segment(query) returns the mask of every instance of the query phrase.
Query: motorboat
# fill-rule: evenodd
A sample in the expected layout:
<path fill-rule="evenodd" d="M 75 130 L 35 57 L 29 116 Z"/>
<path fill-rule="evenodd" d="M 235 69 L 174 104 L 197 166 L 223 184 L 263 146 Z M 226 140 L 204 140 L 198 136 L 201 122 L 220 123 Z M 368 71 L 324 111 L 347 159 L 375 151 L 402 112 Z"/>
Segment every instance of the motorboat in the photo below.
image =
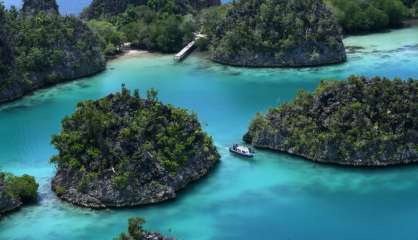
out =
<path fill-rule="evenodd" d="M 234 153 L 238 155 L 246 157 L 251 158 L 255 156 L 255 152 L 250 148 L 242 145 L 234 144 L 233 146 L 229 148 L 230 152 Z"/>

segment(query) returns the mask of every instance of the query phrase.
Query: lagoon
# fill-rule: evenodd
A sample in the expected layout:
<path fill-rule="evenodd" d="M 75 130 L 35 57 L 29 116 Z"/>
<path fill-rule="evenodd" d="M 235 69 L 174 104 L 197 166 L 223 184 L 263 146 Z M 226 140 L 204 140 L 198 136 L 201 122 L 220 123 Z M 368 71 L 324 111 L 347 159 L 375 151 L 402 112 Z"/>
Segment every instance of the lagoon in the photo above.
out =
<path fill-rule="evenodd" d="M 292 69 L 248 69 L 227 67 L 212 63 L 199 54 L 193 55 L 182 63 L 175 63 L 171 55 L 142 54 L 141 56 L 120 58 L 109 63 L 107 71 L 96 76 L 38 91 L 34 94 L 23 99 L 0 107 L 0 169 L 17 174 L 27 173 L 35 176 L 40 185 L 40 204 L 26 207 L 0 221 L 0 239 L 14 240 L 55 239 L 111 239 L 126 228 L 128 217 L 141 216 L 147 219 L 146 228 L 187 240 L 260 239 L 292 239 L 296 240 L 315 239 L 329 240 L 344 239 L 415 239 L 418 234 L 418 165 L 382 169 L 356 169 L 316 164 L 299 158 L 260 150 L 253 161 L 239 159 L 228 152 L 228 146 L 240 140 L 255 113 L 292 99 L 301 88 L 310 91 L 317 86 L 320 80 L 343 79 L 351 74 L 408 78 L 418 78 L 418 26 L 384 33 L 346 38 L 345 45 L 362 47 L 348 55 L 348 63 L 318 68 Z M 221 163 L 211 175 L 179 194 L 177 200 L 162 204 L 132 209 L 98 211 L 79 208 L 59 201 L 51 191 L 49 183 L 56 169 L 47 161 L 55 152 L 50 143 L 50 136 L 60 131 L 60 120 L 66 115 L 72 113 L 78 100 L 96 99 L 118 90 L 123 82 L 130 89 L 140 88 L 142 95 L 149 87 L 157 88 L 161 100 L 196 112 L 204 127 L 213 137 L 222 156 Z"/>

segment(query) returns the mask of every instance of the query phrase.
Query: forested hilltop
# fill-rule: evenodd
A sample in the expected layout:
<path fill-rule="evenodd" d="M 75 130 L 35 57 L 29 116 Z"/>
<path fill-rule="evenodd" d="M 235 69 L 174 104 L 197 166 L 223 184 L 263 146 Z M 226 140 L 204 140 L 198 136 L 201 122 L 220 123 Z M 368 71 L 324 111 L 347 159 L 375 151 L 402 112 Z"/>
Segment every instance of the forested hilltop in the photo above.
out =
<path fill-rule="evenodd" d="M 135 217 L 137 218 L 129 218 L 128 223 L 128 231 L 125 233 L 121 233 L 118 238 L 114 238 L 114 240 L 175 240 L 175 238 L 167 237 L 165 237 L 159 233 L 155 232 L 150 232 L 146 230 L 143 228 L 143 224 L 145 224 L 145 220 L 141 218 Z"/>
<path fill-rule="evenodd" d="M 94 208 L 113 207 L 129 207 L 160 202 L 176 197 L 176 192 L 184 188 L 190 183 L 208 174 L 218 162 L 220 157 L 210 137 L 202 131 L 201 126 L 194 114 L 190 114 L 186 110 L 163 104 L 157 100 L 157 94 L 155 90 L 149 90 L 146 99 L 140 97 L 138 90 L 132 95 L 124 86 L 121 92 L 113 94 L 96 101 L 87 101 L 79 103 L 75 113 L 65 118 L 62 123 L 62 133 L 53 137 L 52 143 L 58 149 L 58 154 L 51 159 L 57 166 L 57 172 L 52 184 L 53 189 L 60 198 L 81 206 Z"/>
<path fill-rule="evenodd" d="M 157 0 L 93 0 L 89 7 L 88 7 L 81 13 L 81 17 L 87 19 L 109 18 L 125 12 L 129 6 L 137 6 L 144 5 L 153 6 L 158 9 L 161 9 L 167 6 L 177 8 L 178 13 L 186 14 L 193 11 L 197 11 L 208 7 L 222 4 L 220 0 L 165 0 L 161 1 Z"/>
<path fill-rule="evenodd" d="M 225 64 L 249 67 L 301 67 L 340 63 L 347 60 L 340 29 L 334 17 L 321 0 L 296 0 L 292 1 L 282 0 L 241 0 L 232 5 L 227 11 L 224 19 L 220 21 L 220 26 L 209 33 L 209 46 L 211 57 L 215 61 Z"/>
<path fill-rule="evenodd" d="M 290 153 L 318 162 L 357 166 L 383 166 L 418 162 L 418 80 L 403 81 L 398 79 L 393 80 L 377 78 L 350 77 L 347 81 L 323 81 L 313 94 L 301 91 L 294 101 L 269 110 L 266 115 L 258 114 L 251 124 L 247 133 L 244 137 L 244 141 L 257 147 Z"/>
<path fill-rule="evenodd" d="M 200 30 L 195 20 L 198 15 L 200 10 L 212 6 L 220 5 L 220 0 L 167 0 L 163 1 L 149 0 L 126 0 L 122 1 L 106 0 L 94 0 L 90 6 L 82 13 L 82 17 L 89 20 L 89 26 L 97 32 L 106 46 L 104 52 L 109 56 L 119 53 L 124 42 L 128 42 L 132 43 L 132 47 L 167 53 L 171 53 L 179 51 L 182 47 L 193 39 L 193 33 Z"/>
<path fill-rule="evenodd" d="M 0 39 L 1 55 L 0 69 L 2 73 L 0 77 L 0 103 L 16 99 L 36 89 L 68 80 L 92 75 L 105 69 L 105 59 L 102 53 L 102 48 L 96 35 L 82 21 L 75 17 L 63 17 L 59 15 L 55 1 L 49 0 L 25 0 L 21 12 L 14 8 L 7 10 L 0 3 Z"/>
<path fill-rule="evenodd" d="M 363 33 L 379 31 L 390 28 L 398 28 L 403 26 L 403 23 L 406 19 L 416 17 L 418 12 L 418 0 L 324 0 L 336 16 L 340 25 L 343 27 L 345 33 L 351 34 L 354 33 Z"/>

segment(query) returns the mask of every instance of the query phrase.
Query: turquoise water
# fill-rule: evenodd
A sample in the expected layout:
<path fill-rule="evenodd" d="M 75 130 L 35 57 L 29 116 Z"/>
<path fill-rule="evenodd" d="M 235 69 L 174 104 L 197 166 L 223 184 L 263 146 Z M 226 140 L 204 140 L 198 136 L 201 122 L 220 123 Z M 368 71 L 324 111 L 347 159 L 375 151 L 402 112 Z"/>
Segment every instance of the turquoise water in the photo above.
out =
<path fill-rule="evenodd" d="M 40 202 L 9 216 L 0 222 L 0 239 L 17 240 L 48 239 L 110 239 L 126 228 L 128 216 L 144 216 L 148 221 L 147 228 L 188 240 L 253 239 L 322 239 L 326 240 L 347 239 L 416 239 L 418 235 L 418 166 L 363 170 L 320 165 L 282 154 L 260 151 L 253 161 L 247 161 L 230 155 L 226 149 L 229 145 L 240 140 L 250 120 L 257 111 L 264 111 L 269 107 L 293 98 L 299 89 L 313 90 L 321 79 L 342 79 L 354 73 L 370 76 L 378 75 L 418 78 L 418 27 L 390 32 L 345 39 L 347 45 L 365 47 L 360 52 L 349 54 L 349 63 L 321 68 L 292 70 L 286 69 L 246 69 L 226 67 L 211 63 L 198 56 L 193 56 L 180 64 L 173 63 L 172 56 L 150 55 L 116 60 L 110 63 L 107 71 L 97 76 L 39 91 L 33 95 L 0 108 L 0 169 L 18 174 L 27 173 L 35 176 L 40 183 Z M 131 89 L 139 88 L 143 94 L 147 88 L 154 87 L 159 90 L 161 100 L 195 111 L 206 129 L 214 138 L 223 160 L 213 174 L 179 194 L 178 199 L 169 203 L 134 209 L 96 211 L 74 207 L 58 200 L 50 190 L 49 182 L 55 170 L 47 161 L 55 151 L 49 143 L 51 134 L 58 133 L 63 116 L 72 112 L 77 102 L 84 99 L 96 99 L 119 89 L 123 82 Z"/>

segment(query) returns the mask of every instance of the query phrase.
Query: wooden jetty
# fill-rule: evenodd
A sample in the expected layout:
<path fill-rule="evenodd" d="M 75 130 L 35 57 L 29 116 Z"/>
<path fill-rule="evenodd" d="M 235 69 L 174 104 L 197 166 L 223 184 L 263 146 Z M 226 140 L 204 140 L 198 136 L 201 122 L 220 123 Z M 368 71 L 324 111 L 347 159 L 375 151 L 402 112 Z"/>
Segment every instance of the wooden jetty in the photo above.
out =
<path fill-rule="evenodd" d="M 196 47 L 195 45 L 197 40 L 201 38 L 206 38 L 206 35 L 199 33 L 195 33 L 194 36 L 195 34 L 194 40 L 186 45 L 182 50 L 175 55 L 174 59 L 179 62 L 185 59 Z"/>
<path fill-rule="evenodd" d="M 187 45 L 179 52 L 174 56 L 175 60 L 180 62 L 181 61 L 183 60 L 194 50 L 195 46 L 195 41 L 192 41 Z"/>

